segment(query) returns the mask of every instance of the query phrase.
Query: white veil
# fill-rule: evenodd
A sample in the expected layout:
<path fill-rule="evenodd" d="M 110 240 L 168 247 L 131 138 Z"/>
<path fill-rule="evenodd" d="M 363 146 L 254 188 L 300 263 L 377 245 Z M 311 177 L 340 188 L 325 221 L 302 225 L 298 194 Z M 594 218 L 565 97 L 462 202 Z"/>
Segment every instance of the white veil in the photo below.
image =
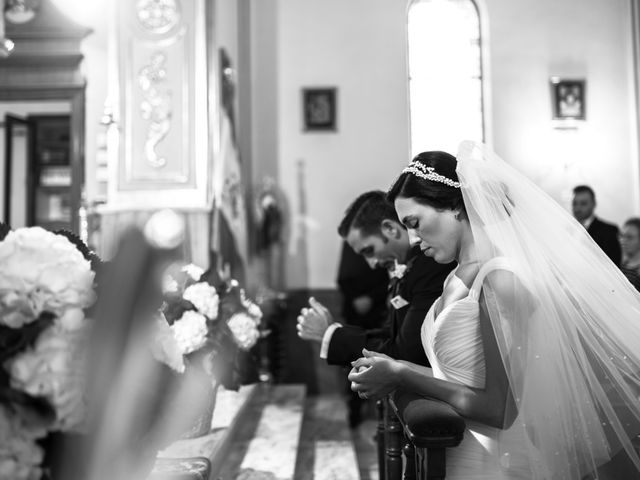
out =
<path fill-rule="evenodd" d="M 529 458 L 525 478 L 580 479 L 624 449 L 640 472 L 640 461 L 629 440 L 640 431 L 640 295 L 590 237 L 585 229 L 544 192 L 481 144 L 463 141 L 459 149 L 457 171 L 479 261 L 484 264 L 496 257 L 504 257 L 516 274 L 502 275 L 497 270 L 485 278 L 482 291 L 518 411 L 512 425 L 501 433 L 499 444 L 502 466 L 518 468 L 517 449 Z M 509 281 L 512 294 L 505 297 L 505 280 Z"/>

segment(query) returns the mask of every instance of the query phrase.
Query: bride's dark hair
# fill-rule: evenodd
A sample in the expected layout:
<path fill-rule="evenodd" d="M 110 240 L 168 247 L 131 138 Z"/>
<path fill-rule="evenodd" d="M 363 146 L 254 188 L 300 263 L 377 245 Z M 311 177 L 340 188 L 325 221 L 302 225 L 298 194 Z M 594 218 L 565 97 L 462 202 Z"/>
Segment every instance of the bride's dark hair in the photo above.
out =
<path fill-rule="evenodd" d="M 410 172 L 403 172 L 391 186 L 387 194 L 387 198 L 392 204 L 398 197 L 410 198 L 419 203 L 428 205 L 439 210 L 457 210 L 464 211 L 464 205 L 461 190 L 443 183 L 421 178 Z M 458 183 L 458 177 L 456 171 L 457 162 L 454 156 L 442 151 L 421 152 L 413 158 L 412 163 L 416 162 L 428 167 L 432 167 L 436 173 Z"/>

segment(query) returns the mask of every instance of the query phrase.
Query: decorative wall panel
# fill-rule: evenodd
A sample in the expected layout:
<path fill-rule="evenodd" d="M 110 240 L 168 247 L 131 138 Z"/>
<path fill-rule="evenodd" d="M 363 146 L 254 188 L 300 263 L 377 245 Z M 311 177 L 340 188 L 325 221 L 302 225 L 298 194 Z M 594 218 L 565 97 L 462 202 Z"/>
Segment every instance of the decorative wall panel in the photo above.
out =
<path fill-rule="evenodd" d="M 119 0 L 117 16 L 117 58 L 115 63 L 118 73 L 118 146 L 108 202 L 111 208 L 210 208 L 211 148 L 208 133 L 207 34 L 207 2 L 203 0 Z"/>

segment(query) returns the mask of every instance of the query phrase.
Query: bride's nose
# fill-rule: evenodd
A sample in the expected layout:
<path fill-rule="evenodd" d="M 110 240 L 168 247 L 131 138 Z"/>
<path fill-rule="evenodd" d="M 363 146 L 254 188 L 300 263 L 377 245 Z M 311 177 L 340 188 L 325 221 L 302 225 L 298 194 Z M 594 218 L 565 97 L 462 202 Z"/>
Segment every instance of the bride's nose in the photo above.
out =
<path fill-rule="evenodd" d="M 421 243 L 421 239 L 420 238 L 413 229 L 408 229 L 408 234 L 410 245 L 413 246 L 417 245 Z"/>

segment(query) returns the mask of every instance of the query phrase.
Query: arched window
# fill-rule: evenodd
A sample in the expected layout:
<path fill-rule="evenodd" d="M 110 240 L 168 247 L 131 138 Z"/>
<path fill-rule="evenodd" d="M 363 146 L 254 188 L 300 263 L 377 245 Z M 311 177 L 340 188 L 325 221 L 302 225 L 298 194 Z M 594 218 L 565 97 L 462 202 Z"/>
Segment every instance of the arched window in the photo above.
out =
<path fill-rule="evenodd" d="M 408 34 L 409 80 L 411 127 L 411 149 L 413 155 L 425 150 L 445 150 L 455 155 L 459 144 L 463 140 L 484 141 L 481 35 L 479 12 L 473 0 L 413 0 L 408 10 Z"/>

